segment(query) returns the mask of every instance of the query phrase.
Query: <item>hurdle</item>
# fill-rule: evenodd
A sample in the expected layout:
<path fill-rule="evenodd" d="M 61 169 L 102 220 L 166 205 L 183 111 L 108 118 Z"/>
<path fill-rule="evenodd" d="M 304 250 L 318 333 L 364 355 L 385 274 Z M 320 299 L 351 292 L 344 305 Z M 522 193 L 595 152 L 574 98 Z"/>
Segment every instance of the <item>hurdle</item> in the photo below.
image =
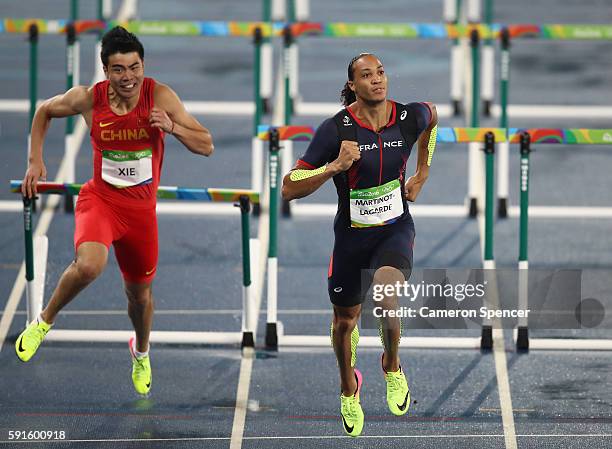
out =
<path fill-rule="evenodd" d="M 509 128 L 443 128 L 438 128 L 437 143 L 484 143 L 485 163 L 485 211 L 479 211 L 483 269 L 490 274 L 495 267 L 493 246 L 494 240 L 494 164 L 495 144 L 507 141 L 511 144 L 520 144 L 522 135 L 526 133 L 535 136 L 539 143 L 587 143 L 612 144 L 612 129 L 587 129 Z M 278 264 L 276 250 L 277 229 L 276 224 L 278 209 L 275 198 L 278 194 L 278 155 L 281 141 L 289 140 L 298 141 L 310 141 L 315 132 L 314 128 L 307 126 L 270 127 L 262 124 L 259 128 L 259 138 L 270 143 L 270 185 L 276 188 L 270 190 L 270 246 L 268 268 L 268 302 L 266 334 L 266 346 L 273 349 L 279 346 L 329 346 L 329 336 L 293 335 L 284 335 L 279 325 L 276 312 L 277 308 L 276 270 Z M 444 337 L 402 338 L 402 347 L 421 348 L 437 348 L 474 349 L 491 350 L 493 341 L 493 328 L 491 322 L 484 322 L 480 338 L 448 338 Z M 364 346 L 376 346 L 380 343 L 377 337 L 365 337 L 363 341 Z M 540 216 L 550 216 L 545 207 L 540 207 L 533 215 Z M 515 210 L 511 208 L 510 215 L 515 217 Z M 417 207 L 411 208 L 418 215 Z M 316 214 L 304 214 L 311 216 Z"/>
<path fill-rule="evenodd" d="M 570 107 L 556 106 L 540 106 L 541 113 L 537 115 L 537 109 L 516 105 L 509 105 L 509 74 L 511 65 L 510 50 L 512 40 L 525 38 L 529 39 L 533 38 L 546 41 L 572 40 L 607 41 L 612 40 L 612 26 L 608 25 L 506 25 L 499 30 L 500 52 L 499 70 L 500 76 L 500 104 L 493 106 L 493 114 L 500 117 L 500 128 L 509 128 L 508 117 L 545 118 L 566 118 L 603 119 L 612 117 L 612 107 L 606 106 L 574 106 Z M 509 151 L 507 142 L 499 147 L 499 175 L 497 189 L 498 217 L 504 218 L 508 216 L 509 168 Z"/>
<path fill-rule="evenodd" d="M 338 39 L 346 38 L 395 39 L 411 40 L 418 39 L 470 39 L 470 53 L 471 77 L 462 81 L 468 91 L 464 97 L 467 123 L 470 127 L 478 127 L 480 114 L 479 107 L 481 100 L 481 77 L 485 112 L 490 111 L 493 117 L 502 118 L 501 127 L 507 127 L 507 117 L 545 117 L 555 118 L 579 116 L 585 118 L 612 117 L 612 107 L 598 106 L 586 106 L 580 107 L 508 105 L 508 101 L 509 42 L 502 50 L 502 63 L 506 65 L 506 98 L 506 104 L 492 105 L 492 77 L 489 73 L 494 59 L 492 42 L 502 39 L 503 30 L 508 29 L 508 39 L 543 40 L 612 40 L 612 27 L 603 25 L 516 24 L 512 25 L 471 23 L 466 24 L 404 23 L 355 23 L 333 22 L 304 22 L 286 25 L 285 35 L 291 40 L 290 49 L 282 60 L 281 65 L 289 78 L 282 94 L 290 97 L 284 101 L 284 105 L 291 105 L 291 109 L 285 112 L 285 125 L 290 125 L 290 115 L 332 116 L 342 107 L 337 103 L 309 103 L 302 100 L 299 94 L 297 75 L 298 68 L 296 42 L 303 37 L 314 37 Z M 481 171 L 482 160 L 476 148 L 470 144 L 468 172 L 468 191 L 466 195 L 470 216 L 475 218 L 479 206 L 476 195 L 478 179 L 474 174 Z M 508 147 L 501 146 L 499 153 L 502 175 L 498 178 L 499 216 L 507 216 L 508 180 Z M 437 105 L 438 117 L 448 117 L 454 114 L 456 105 Z M 290 144 L 283 151 L 283 171 L 290 169 L 287 161 L 293 160 Z M 451 96 L 456 97 L 457 81 L 451 83 Z M 291 210 L 287 204 L 283 204 L 283 214 L 289 217 Z M 480 43 L 483 39 L 485 44 L 482 57 Z M 457 51 L 454 46 L 450 53 Z"/>
<path fill-rule="evenodd" d="M 305 126 L 291 126 L 275 128 L 261 125 L 258 134 L 261 139 L 269 142 L 270 192 L 270 242 L 268 258 L 268 281 L 266 345 L 269 349 L 276 349 L 280 346 L 329 346 L 329 336 L 305 335 L 286 335 L 278 324 L 277 313 L 277 269 L 278 265 L 276 249 L 278 209 L 277 205 L 278 191 L 278 156 L 280 149 L 280 142 L 288 140 L 299 141 L 310 141 L 314 133 L 314 128 Z M 459 337 L 455 338 L 439 337 L 408 337 L 402 338 L 401 347 L 422 348 L 482 349 L 489 350 L 492 345 L 492 341 L 486 337 L 492 334 L 485 327 L 480 337 Z M 443 138 L 438 137 L 438 141 L 457 142 L 476 141 L 483 142 L 487 130 L 477 129 L 455 135 L 455 131 L 442 128 Z M 365 347 L 376 347 L 380 344 L 379 337 L 365 337 L 361 338 L 360 343 Z M 492 230 L 488 240 L 492 244 Z M 487 226 L 493 226 L 491 221 Z"/>
<path fill-rule="evenodd" d="M 257 139 L 256 132 L 266 108 L 266 98 L 272 94 L 272 48 L 269 44 L 270 37 L 282 35 L 282 27 L 268 23 L 258 22 L 176 21 L 168 21 L 78 20 L 6 19 L 1 20 L 0 33 L 25 33 L 36 27 L 36 41 L 32 37 L 31 54 L 35 51 L 38 34 L 67 34 L 70 38 L 74 32 L 74 43 L 80 34 L 100 34 L 117 25 L 123 26 L 129 31 L 141 36 L 212 37 L 216 38 L 227 37 L 252 38 L 254 49 L 253 80 L 254 100 L 249 102 L 227 101 L 184 101 L 185 109 L 194 114 L 230 116 L 253 116 L 251 175 L 251 189 L 257 191 L 261 191 L 263 184 L 262 178 L 264 153 L 261 141 Z M 30 113 L 33 117 L 37 98 L 35 84 L 37 73 L 37 65 L 33 63 L 30 70 Z M 17 100 L 0 100 L 0 110 L 22 112 L 26 110 L 28 103 Z M 67 84 L 70 82 L 70 73 L 74 74 L 75 61 L 69 56 L 66 70 L 73 69 L 69 72 Z M 77 150 L 70 147 L 67 137 L 67 153 L 76 157 Z M 74 157 L 69 173 L 74 177 Z M 72 58 L 77 53 L 73 49 Z M 100 74 L 97 79 L 104 79 Z"/>
<path fill-rule="evenodd" d="M 304 21 L 309 18 L 310 5 L 310 0 L 263 0 L 264 21 L 268 22 L 275 21 L 285 21 L 289 22 Z"/>
<path fill-rule="evenodd" d="M 18 100 L 0 100 L 0 110 L 14 112 L 29 111 L 29 122 L 28 129 L 31 129 L 32 121 L 38 101 L 38 46 L 41 21 L 33 20 L 26 23 L 18 23 L 2 20 L 0 24 L 0 32 L 23 32 L 27 30 L 30 49 L 29 88 L 29 103 Z M 70 19 L 64 27 L 64 31 L 66 35 L 66 91 L 79 83 L 80 63 L 80 46 L 77 31 L 74 25 L 79 16 L 79 0 L 70 0 Z M 69 161 L 66 165 L 65 181 L 69 183 L 75 183 L 75 163 L 83 133 L 82 130 L 77 133 L 74 122 L 74 116 L 66 117 L 66 128 L 64 142 L 64 150 L 65 158 Z M 97 17 L 99 21 L 110 19 L 112 12 L 112 2 L 108 0 L 97 0 Z M 101 34 L 99 33 L 95 48 L 94 73 L 94 82 L 104 79 L 103 70 L 99 61 L 99 56 L 101 48 Z M 73 213 L 74 203 L 74 198 L 68 194 L 64 196 L 64 211 Z M 133 12 L 128 9 L 123 9 L 117 18 L 121 19 L 128 17 Z M 28 134 L 27 149 L 29 157 L 31 138 Z M 36 210 L 37 202 L 34 202 L 32 211 Z M 126 1 L 123 6 L 134 2 Z"/>
<path fill-rule="evenodd" d="M 236 332 L 209 332 L 151 331 L 152 342 L 171 344 L 228 345 L 254 346 L 258 314 L 254 298 L 251 292 L 252 286 L 251 279 L 258 277 L 259 240 L 250 238 L 249 217 L 250 205 L 259 203 L 259 192 L 243 189 L 190 188 L 171 186 L 160 186 L 157 191 L 157 198 L 178 200 L 223 202 L 238 203 L 241 218 L 242 276 L 242 309 L 241 330 Z M 27 323 L 36 318 L 42 310 L 48 251 L 48 240 L 46 235 L 33 238 L 32 199 L 23 197 L 26 279 Z M 134 331 L 98 330 L 64 330 L 58 329 L 48 334 L 47 339 L 53 341 L 106 342 L 126 342 L 132 335 Z M 39 182 L 37 188 L 39 194 L 78 195 L 82 185 L 62 183 Z M 10 186 L 12 193 L 21 193 L 21 181 L 11 180 Z"/>
<path fill-rule="evenodd" d="M 531 143 L 546 144 L 612 145 L 612 129 L 604 130 L 576 132 L 569 130 L 558 130 L 554 133 L 523 132 L 520 137 L 520 210 L 518 278 L 518 298 L 519 308 L 528 309 L 529 299 L 529 281 L 528 240 L 530 207 L 529 202 L 529 185 L 532 174 L 530 163 Z M 549 350 L 612 350 L 612 339 L 574 339 L 552 338 L 529 338 L 528 317 L 521 317 L 513 336 L 517 350 L 523 352 L 536 349 Z"/>
<path fill-rule="evenodd" d="M 349 38 L 354 39 L 358 38 L 406 40 L 434 39 L 453 40 L 470 37 L 473 30 L 477 30 L 481 39 L 485 39 L 485 44 L 499 38 L 503 28 L 508 28 L 511 39 L 529 40 L 606 41 L 612 39 L 612 26 L 583 24 L 568 25 L 560 24 L 527 24 L 471 23 L 465 24 L 443 23 L 369 23 L 326 22 L 304 22 L 287 24 L 294 39 L 310 37 L 337 39 Z M 573 107 L 513 105 L 509 108 L 509 116 L 528 118 L 546 116 L 552 118 L 575 117 L 576 113 Z M 310 103 L 298 101 L 294 97 L 295 107 L 295 115 L 323 116 L 330 115 L 338 111 L 339 107 L 332 103 Z M 612 118 L 612 107 L 580 107 L 577 113 L 582 117 L 591 118 L 604 116 Z M 452 105 L 439 105 L 439 117 L 450 117 L 454 109 Z M 493 117 L 500 117 L 500 105 L 490 105 Z M 293 71 L 290 76 L 295 77 Z"/>

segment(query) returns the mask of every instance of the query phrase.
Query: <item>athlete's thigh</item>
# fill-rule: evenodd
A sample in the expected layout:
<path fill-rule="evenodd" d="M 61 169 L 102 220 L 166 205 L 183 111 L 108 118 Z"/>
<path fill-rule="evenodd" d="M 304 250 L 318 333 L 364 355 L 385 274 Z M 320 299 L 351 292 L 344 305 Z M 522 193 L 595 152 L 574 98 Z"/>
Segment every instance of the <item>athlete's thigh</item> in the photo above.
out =
<path fill-rule="evenodd" d="M 415 233 L 414 224 L 411 217 L 409 216 L 394 224 L 389 229 L 385 229 L 383 235 L 373 250 L 369 265 L 371 269 L 376 270 L 382 267 L 392 267 L 402 271 L 406 280 L 410 277 L 410 273 L 413 266 L 413 252 Z"/>
<path fill-rule="evenodd" d="M 103 244 L 108 249 L 115 238 L 116 238 L 119 231 L 114 221 L 112 212 L 102 199 L 84 187 L 78 197 L 75 212 L 75 221 L 74 244 L 76 254 L 81 244 L 85 242 L 94 242 Z"/>
<path fill-rule="evenodd" d="M 151 283 L 156 273 L 158 258 L 158 235 L 157 220 L 155 209 L 144 209 L 132 214 L 127 220 L 128 226 L 127 232 L 118 240 L 113 243 L 117 260 L 124 279 L 127 282 L 138 284 Z"/>
<path fill-rule="evenodd" d="M 363 303 L 365 296 L 365 292 L 362 283 L 362 277 L 368 275 L 367 270 L 369 261 L 371 256 L 368 239 L 354 235 L 349 239 L 336 239 L 333 252 L 330 261 L 328 273 L 328 291 L 331 302 L 335 305 L 343 307 L 351 307 Z"/>

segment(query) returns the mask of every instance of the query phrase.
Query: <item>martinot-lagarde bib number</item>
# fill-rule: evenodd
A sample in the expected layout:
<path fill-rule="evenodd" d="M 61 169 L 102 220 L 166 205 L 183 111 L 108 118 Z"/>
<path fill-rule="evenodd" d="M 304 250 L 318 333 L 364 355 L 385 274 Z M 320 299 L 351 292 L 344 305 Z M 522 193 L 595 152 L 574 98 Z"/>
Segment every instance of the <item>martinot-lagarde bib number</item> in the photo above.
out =
<path fill-rule="evenodd" d="M 399 178 L 382 185 L 364 189 L 352 189 L 350 193 L 350 205 L 351 227 L 362 227 L 381 226 L 387 224 L 398 217 L 403 213 L 403 202 Z"/>

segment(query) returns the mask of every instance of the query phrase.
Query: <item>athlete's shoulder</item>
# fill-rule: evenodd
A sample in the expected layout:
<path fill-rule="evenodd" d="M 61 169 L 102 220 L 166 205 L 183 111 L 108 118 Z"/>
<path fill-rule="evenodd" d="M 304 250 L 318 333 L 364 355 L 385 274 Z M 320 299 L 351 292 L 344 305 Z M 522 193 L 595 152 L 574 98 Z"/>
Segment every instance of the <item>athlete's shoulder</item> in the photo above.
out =
<path fill-rule="evenodd" d="M 95 96 L 95 86 L 86 86 L 81 85 L 70 88 L 63 96 L 63 101 L 76 111 L 80 113 L 88 112 L 93 109 Z"/>
<path fill-rule="evenodd" d="M 154 94 L 157 96 L 158 95 L 168 95 L 172 92 L 173 93 L 174 91 L 167 84 L 157 81 L 152 78 L 145 78 L 145 82 L 149 83 L 150 86 L 152 86 Z"/>
<path fill-rule="evenodd" d="M 333 118 L 328 118 L 321 123 L 317 128 L 311 141 L 305 153 L 300 159 L 313 167 L 319 167 L 330 160 L 334 154 L 338 151 L 340 143 L 340 139 L 338 130 Z"/>
<path fill-rule="evenodd" d="M 324 120 L 317 128 L 317 134 L 323 134 L 330 137 L 338 137 L 339 134 L 335 116 L 334 117 L 330 117 Z"/>
<path fill-rule="evenodd" d="M 179 98 L 175 91 L 168 85 L 157 81 L 152 78 L 149 78 L 152 88 L 153 92 L 154 102 L 157 106 L 162 107 L 167 107 L 172 105 L 177 102 L 181 102 Z"/>
<path fill-rule="evenodd" d="M 410 109 L 416 112 L 425 111 L 429 111 L 436 106 L 433 104 L 434 103 L 421 101 L 422 102 L 411 102 L 403 104 L 401 104 L 402 108 Z M 397 104 L 400 105 L 399 103 Z"/>
<path fill-rule="evenodd" d="M 430 124 L 433 120 L 435 116 L 437 120 L 437 116 L 435 104 L 431 102 L 412 102 L 404 105 L 405 109 L 410 109 L 415 115 L 416 119 L 419 124 L 423 123 Z"/>

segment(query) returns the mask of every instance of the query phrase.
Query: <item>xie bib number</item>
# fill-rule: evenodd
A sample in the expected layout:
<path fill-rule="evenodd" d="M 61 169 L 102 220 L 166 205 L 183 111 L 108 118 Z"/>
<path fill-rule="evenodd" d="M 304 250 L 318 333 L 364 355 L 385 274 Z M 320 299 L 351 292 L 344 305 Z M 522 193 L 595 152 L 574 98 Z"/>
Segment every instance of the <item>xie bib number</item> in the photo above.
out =
<path fill-rule="evenodd" d="M 120 188 L 135 186 L 152 182 L 152 153 L 151 149 L 136 151 L 128 151 L 102 150 L 102 179 L 113 186 Z"/>
<path fill-rule="evenodd" d="M 400 181 L 397 179 L 383 185 L 365 189 L 352 189 L 350 192 L 350 207 L 351 227 L 362 227 L 381 226 L 387 224 L 403 214 L 403 201 L 401 192 Z"/>

